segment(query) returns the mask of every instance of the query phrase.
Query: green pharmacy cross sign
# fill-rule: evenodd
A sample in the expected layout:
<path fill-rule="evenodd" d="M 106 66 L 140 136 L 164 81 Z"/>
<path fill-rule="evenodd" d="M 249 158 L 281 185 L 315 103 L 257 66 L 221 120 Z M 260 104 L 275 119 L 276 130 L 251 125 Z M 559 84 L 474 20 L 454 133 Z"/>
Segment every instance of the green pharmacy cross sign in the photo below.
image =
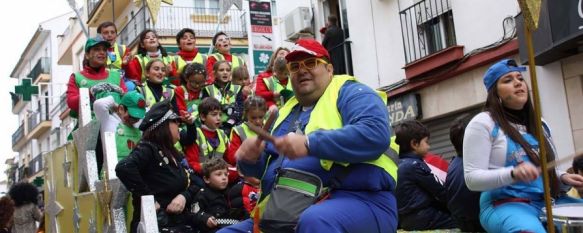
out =
<path fill-rule="evenodd" d="M 24 101 L 31 101 L 31 96 L 39 93 L 38 86 L 34 85 L 31 84 L 31 79 L 22 79 L 22 83 L 21 85 L 15 86 L 15 93 L 22 95 Z"/>

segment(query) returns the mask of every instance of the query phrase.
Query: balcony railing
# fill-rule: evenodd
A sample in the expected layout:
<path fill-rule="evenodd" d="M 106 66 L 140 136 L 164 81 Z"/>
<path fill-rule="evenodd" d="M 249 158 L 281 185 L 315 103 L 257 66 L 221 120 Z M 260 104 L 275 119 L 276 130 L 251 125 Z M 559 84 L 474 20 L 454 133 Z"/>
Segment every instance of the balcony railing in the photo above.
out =
<path fill-rule="evenodd" d="M 18 178 L 17 182 L 24 180 L 24 179 L 29 177 L 30 175 L 28 167 L 22 166 L 18 168 Z"/>
<path fill-rule="evenodd" d="M 176 7 L 172 6 L 162 6 L 158 14 L 156 25 L 152 25 L 150 13 L 141 8 L 121 31 L 119 36 L 121 44 L 131 45 L 137 39 L 140 33 L 146 29 L 153 29 L 157 32 L 159 36 L 174 37 L 182 28 L 190 28 L 194 30 L 198 37 L 212 37 L 216 31 L 218 18 L 217 15 L 218 9 L 211 8 Z M 225 18 L 221 21 L 219 30 L 223 31 L 231 37 L 238 38 L 242 38 L 247 36 L 246 25 L 246 20 L 244 11 L 233 9 L 227 11 Z"/>
<path fill-rule="evenodd" d="M 95 13 L 96 8 L 100 5 L 103 0 L 88 0 L 86 1 L 87 5 L 88 14 L 90 17 L 88 18 L 91 18 Z"/>
<path fill-rule="evenodd" d="M 27 76 L 29 78 L 31 78 L 33 83 L 39 78 L 40 74 L 50 74 L 51 68 L 51 62 L 49 57 L 40 57 L 36 64 Z"/>
<path fill-rule="evenodd" d="M 24 127 L 24 123 L 22 123 L 19 127 L 12 135 L 12 145 L 14 146 L 17 142 L 23 138 L 25 134 Z"/>
<path fill-rule="evenodd" d="M 42 171 L 43 167 L 43 158 L 42 153 L 39 153 L 35 158 L 30 161 L 28 167 L 30 176 L 33 176 L 39 172 Z"/>
<path fill-rule="evenodd" d="M 454 26 L 450 0 L 424 0 L 418 2 L 411 6 L 400 12 L 400 17 L 404 50 L 406 61 L 407 64 L 442 50 L 451 46 L 456 45 L 455 30 Z"/>
<path fill-rule="evenodd" d="M 33 131 L 36 127 L 38 125 L 44 121 L 48 121 L 49 119 L 49 115 L 44 111 L 38 111 L 29 115 L 28 122 L 28 131 L 29 133 Z"/>

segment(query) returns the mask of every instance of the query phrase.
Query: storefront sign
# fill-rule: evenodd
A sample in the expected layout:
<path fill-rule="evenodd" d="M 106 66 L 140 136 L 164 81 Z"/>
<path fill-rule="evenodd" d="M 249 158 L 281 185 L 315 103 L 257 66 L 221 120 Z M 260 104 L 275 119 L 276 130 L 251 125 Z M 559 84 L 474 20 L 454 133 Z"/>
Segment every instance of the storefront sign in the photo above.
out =
<path fill-rule="evenodd" d="M 255 75 L 265 70 L 273 49 L 272 17 L 271 16 L 271 2 L 249 1 L 249 14 L 250 18 L 252 43 L 251 48 L 253 51 L 254 67 Z"/>
<path fill-rule="evenodd" d="M 394 126 L 404 121 L 410 120 L 414 120 L 418 119 L 421 115 L 421 109 L 419 105 L 419 100 L 418 102 L 419 96 L 416 94 L 406 94 L 408 95 L 401 96 L 394 98 L 389 97 L 388 105 L 387 108 L 388 108 L 391 125 Z"/>
<path fill-rule="evenodd" d="M 583 0 L 563 0 L 559 1 L 543 0 L 542 2 L 538 29 L 534 31 L 532 35 L 536 64 L 539 65 L 545 65 L 566 57 L 572 56 L 576 51 L 580 51 L 581 43 L 583 40 Z M 521 13 L 516 18 L 517 25 L 516 26 L 519 40 L 520 60 L 524 61 L 528 61 L 526 43 L 523 27 L 524 21 Z"/>

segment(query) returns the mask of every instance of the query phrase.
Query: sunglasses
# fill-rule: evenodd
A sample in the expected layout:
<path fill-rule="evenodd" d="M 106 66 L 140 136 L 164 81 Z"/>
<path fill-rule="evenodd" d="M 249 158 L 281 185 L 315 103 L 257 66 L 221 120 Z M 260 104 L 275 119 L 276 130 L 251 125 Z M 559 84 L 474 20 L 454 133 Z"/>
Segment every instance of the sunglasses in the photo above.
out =
<path fill-rule="evenodd" d="M 296 73 L 300 70 L 302 66 L 306 68 L 307 70 L 311 70 L 313 69 L 320 64 L 329 64 L 326 60 L 318 58 L 309 58 L 302 61 L 298 61 L 288 62 L 287 66 L 290 73 Z"/>

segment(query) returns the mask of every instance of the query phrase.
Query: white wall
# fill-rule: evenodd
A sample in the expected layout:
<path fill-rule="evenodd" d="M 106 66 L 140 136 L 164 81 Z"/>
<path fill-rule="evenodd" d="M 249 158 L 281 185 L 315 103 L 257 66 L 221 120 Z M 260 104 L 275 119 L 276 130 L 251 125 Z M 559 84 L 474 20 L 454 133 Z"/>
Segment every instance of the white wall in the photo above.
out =
<path fill-rule="evenodd" d="M 352 44 L 352 59 L 355 76 L 362 82 L 373 88 L 377 88 L 391 84 L 405 78 L 403 67 L 405 63 L 404 59 L 402 38 L 400 29 L 399 10 L 398 1 L 393 1 L 363 0 L 365 1 L 347 1 L 348 17 L 349 26 Z"/>
<path fill-rule="evenodd" d="M 537 80 L 539 84 L 539 92 L 543 117 L 546 121 L 551 129 L 554 143 L 557 149 L 558 156 L 566 156 L 575 153 L 575 149 L 569 112 L 562 69 L 560 61 L 559 61 L 543 66 L 536 67 L 537 75 Z M 569 163 L 560 165 L 561 168 L 566 169 L 572 164 Z"/>
<path fill-rule="evenodd" d="M 485 46 L 502 39 L 503 35 L 503 19 L 509 16 L 514 16 L 519 12 L 518 1 L 498 0 L 451 0 L 457 44 L 465 46 L 465 54 L 477 48 Z"/>

